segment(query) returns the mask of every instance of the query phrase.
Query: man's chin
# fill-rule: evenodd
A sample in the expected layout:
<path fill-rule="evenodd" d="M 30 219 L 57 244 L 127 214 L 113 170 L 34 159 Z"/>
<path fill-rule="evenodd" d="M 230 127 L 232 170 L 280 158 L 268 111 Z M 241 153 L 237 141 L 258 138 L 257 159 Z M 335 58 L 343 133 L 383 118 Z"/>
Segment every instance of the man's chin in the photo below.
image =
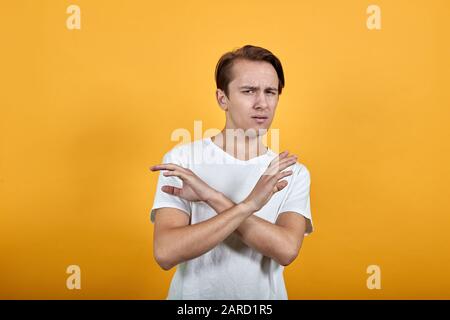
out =
<path fill-rule="evenodd" d="M 269 130 L 266 126 L 256 125 L 258 126 L 251 125 L 253 126 L 248 126 L 247 128 L 233 129 L 229 129 L 225 130 L 227 131 L 229 130 L 229 134 L 231 134 L 235 136 L 241 136 L 243 135 L 250 138 L 261 136 L 264 136 Z"/>
<path fill-rule="evenodd" d="M 268 131 L 268 130 L 269 129 L 264 126 L 255 126 L 246 130 L 246 136 L 247 136 L 251 138 L 260 136 L 264 136 Z"/>

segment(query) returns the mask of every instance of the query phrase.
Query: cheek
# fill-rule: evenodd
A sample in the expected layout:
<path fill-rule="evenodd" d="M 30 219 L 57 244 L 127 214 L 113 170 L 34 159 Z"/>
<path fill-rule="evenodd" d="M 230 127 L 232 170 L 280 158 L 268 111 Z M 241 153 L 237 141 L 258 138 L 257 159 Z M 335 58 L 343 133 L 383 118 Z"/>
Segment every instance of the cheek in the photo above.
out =
<path fill-rule="evenodd" d="M 278 103 L 278 97 L 276 96 L 272 96 L 271 98 L 270 96 L 269 102 L 271 105 L 275 107 Z"/>
<path fill-rule="evenodd" d="M 231 108 L 230 108 L 234 114 L 235 117 L 243 118 L 250 114 L 253 105 L 253 101 L 251 98 L 243 97 L 245 98 L 236 99 L 233 104 Z"/>
<path fill-rule="evenodd" d="M 277 98 L 273 98 L 269 103 L 271 112 L 273 114 L 275 111 L 277 107 L 278 101 L 278 99 Z"/>

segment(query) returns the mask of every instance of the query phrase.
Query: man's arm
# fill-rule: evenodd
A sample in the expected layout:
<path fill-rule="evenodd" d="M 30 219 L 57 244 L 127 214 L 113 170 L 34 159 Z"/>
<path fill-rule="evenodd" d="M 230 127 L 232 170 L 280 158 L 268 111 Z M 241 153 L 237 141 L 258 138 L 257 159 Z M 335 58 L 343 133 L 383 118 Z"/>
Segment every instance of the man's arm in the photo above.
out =
<path fill-rule="evenodd" d="M 155 218 L 154 241 L 154 255 L 157 262 L 164 270 L 168 270 L 181 262 L 198 257 L 210 250 L 225 239 L 246 219 L 255 212 L 247 205 L 243 202 L 223 210 L 221 214 L 209 219 L 193 225 L 189 225 L 189 217 L 178 209 L 172 208 L 158 208 Z"/>
<path fill-rule="evenodd" d="M 254 215 L 248 216 L 238 227 L 235 232 L 246 245 L 273 259 L 283 266 L 289 265 L 297 257 L 303 241 L 306 224 L 305 218 L 297 213 L 291 212 L 285 212 L 280 214 L 275 224 L 269 222 Z M 220 215 L 227 210 L 234 207 L 236 204 L 218 191 L 215 196 L 206 202 Z"/>
<path fill-rule="evenodd" d="M 288 185 L 287 181 L 282 179 L 292 174 L 292 170 L 282 171 L 294 163 L 296 157 L 287 157 L 288 152 L 286 150 L 273 160 L 250 193 L 242 203 L 236 205 L 231 202 L 226 202 L 224 197 L 217 203 L 222 206 L 217 216 L 190 226 L 187 215 L 174 208 L 162 208 L 157 211 L 165 211 L 165 214 L 156 214 L 154 240 L 154 256 L 163 269 L 167 270 L 179 263 L 199 256 L 210 250 L 236 230 L 247 218 L 260 209 L 269 201 L 273 194 L 282 190 Z M 242 228 L 244 237 L 248 244 L 284 265 L 288 264 L 295 258 L 293 246 L 287 245 L 292 243 L 289 239 L 294 237 L 294 233 L 298 228 L 293 229 L 295 222 L 301 223 L 298 219 L 285 217 L 284 213 L 280 218 L 276 227 L 271 224 L 247 224 Z M 163 176 L 176 176 L 183 181 L 183 188 L 163 186 L 161 191 L 187 199 L 195 199 L 209 203 L 216 203 L 216 199 L 210 202 L 210 198 L 216 198 L 218 192 L 210 187 L 197 176 L 192 170 L 181 167 L 175 164 L 170 163 L 152 166 L 151 171 L 168 170 L 163 172 Z M 270 238 L 261 238 L 257 235 L 252 235 L 256 225 L 256 232 L 265 232 L 269 226 Z M 283 231 L 274 232 L 273 229 L 283 227 Z M 286 230 L 289 230 L 289 235 L 285 235 Z M 284 218 L 290 220 L 283 223 Z M 285 246 L 281 251 L 281 246 Z"/>

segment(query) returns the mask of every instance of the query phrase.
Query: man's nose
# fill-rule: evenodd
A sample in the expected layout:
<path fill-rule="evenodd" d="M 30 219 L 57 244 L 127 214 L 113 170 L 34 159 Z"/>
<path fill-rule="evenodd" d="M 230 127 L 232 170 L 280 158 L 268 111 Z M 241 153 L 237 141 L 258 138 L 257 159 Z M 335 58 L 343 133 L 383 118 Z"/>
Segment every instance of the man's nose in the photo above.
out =
<path fill-rule="evenodd" d="M 266 108 L 268 105 L 267 98 L 264 92 L 260 92 L 257 96 L 257 100 L 255 104 L 255 107 L 260 108 Z"/>

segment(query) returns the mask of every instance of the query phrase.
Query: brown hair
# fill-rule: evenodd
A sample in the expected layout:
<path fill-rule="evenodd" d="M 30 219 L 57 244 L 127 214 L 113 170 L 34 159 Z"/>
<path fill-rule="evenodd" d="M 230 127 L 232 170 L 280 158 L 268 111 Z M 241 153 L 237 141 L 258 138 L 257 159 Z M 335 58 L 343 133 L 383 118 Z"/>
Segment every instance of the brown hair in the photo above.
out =
<path fill-rule="evenodd" d="M 228 85 L 232 80 L 231 70 L 233 63 L 236 59 L 244 59 L 252 61 L 265 61 L 271 64 L 275 69 L 277 73 L 279 81 L 278 86 L 278 94 L 281 95 L 285 82 L 283 70 L 280 60 L 272 53 L 268 50 L 261 47 L 250 45 L 246 45 L 229 52 L 223 54 L 216 65 L 215 74 L 216 85 L 218 89 L 220 89 L 225 92 L 226 96 L 228 96 Z"/>

